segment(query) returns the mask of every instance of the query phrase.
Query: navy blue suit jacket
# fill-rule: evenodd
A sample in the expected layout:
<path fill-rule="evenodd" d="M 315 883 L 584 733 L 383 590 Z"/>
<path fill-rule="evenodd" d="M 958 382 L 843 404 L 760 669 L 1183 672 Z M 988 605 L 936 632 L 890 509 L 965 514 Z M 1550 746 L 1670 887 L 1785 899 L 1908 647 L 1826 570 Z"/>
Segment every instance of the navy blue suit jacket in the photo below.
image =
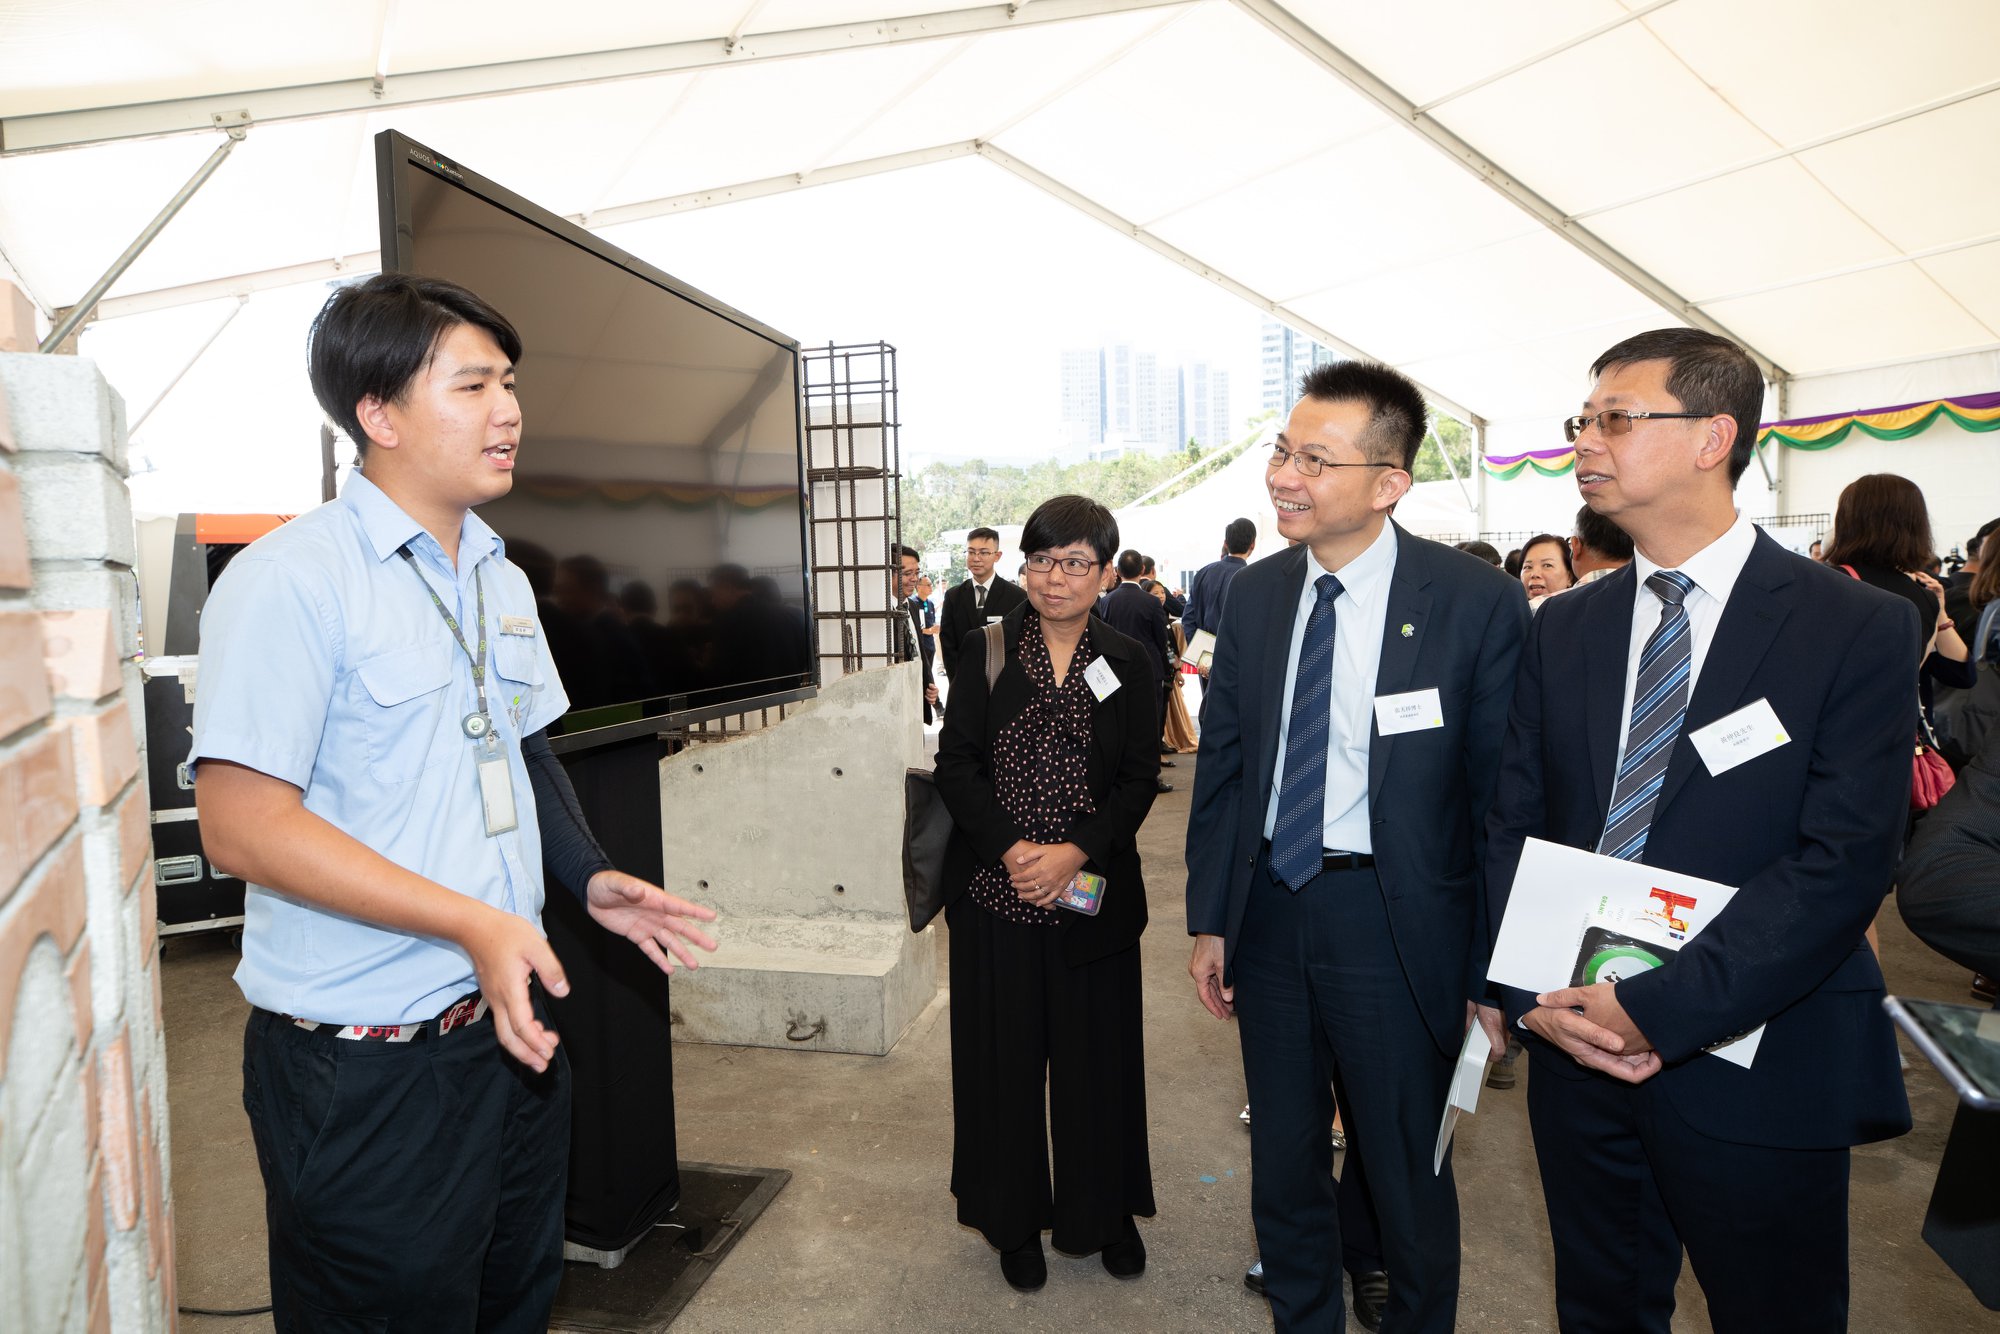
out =
<path fill-rule="evenodd" d="M 1787 551 L 1760 532 L 1715 631 L 1667 770 L 1648 836 L 1646 863 L 1739 888 L 1728 908 L 1664 967 L 1617 984 L 1617 998 L 1666 1063 L 1656 1078 L 1685 1121 L 1713 1139 L 1775 1147 L 1832 1148 L 1894 1136 L 1910 1125 L 1890 1022 L 1880 1008 L 1884 979 L 1863 934 L 1891 885 L 1907 816 L 1916 716 L 1916 618 L 1910 604 Z M 1522 659 L 1489 841 L 1493 923 L 1500 922 L 1525 837 L 1591 849 L 1600 837 L 1615 777 L 1637 577 L 1630 565 L 1613 576 L 1553 597 L 1540 609 Z M 1769 700 L 1790 741 L 1712 777 L 1686 735 L 1760 699 Z M 1751 1070 L 1700 1053 L 1705 1047 L 1769 1022 Z M 1572 1078 L 1600 1078 L 1533 1036 L 1538 1068 Z M 1532 995 L 1504 992 L 1510 1023 L 1534 1004 Z"/>
<path fill-rule="evenodd" d="M 1230 587 L 1234 578 L 1249 567 L 1245 556 L 1226 555 L 1199 570 L 1190 586 L 1186 605 L 1181 617 L 1184 633 L 1189 637 L 1205 627 L 1212 634 L 1219 633 Z"/>
<path fill-rule="evenodd" d="M 1519 584 L 1477 557 L 1413 536 L 1396 526 L 1397 553 L 1375 686 L 1379 696 L 1437 687 L 1445 720 L 1442 728 L 1370 738 L 1369 791 L 1373 850 L 1402 967 L 1439 1049 L 1454 1056 L 1465 1032 L 1465 1000 L 1483 995 L 1488 945 L 1484 883 L 1485 821 L 1493 797 L 1507 712 L 1529 612 Z M 1226 961 L 1233 961 L 1268 803 L 1280 762 L 1277 744 L 1295 613 L 1309 563 L 1305 548 L 1295 548 L 1242 569 L 1231 585 L 1208 683 L 1187 843 L 1189 932 L 1223 936 Z"/>

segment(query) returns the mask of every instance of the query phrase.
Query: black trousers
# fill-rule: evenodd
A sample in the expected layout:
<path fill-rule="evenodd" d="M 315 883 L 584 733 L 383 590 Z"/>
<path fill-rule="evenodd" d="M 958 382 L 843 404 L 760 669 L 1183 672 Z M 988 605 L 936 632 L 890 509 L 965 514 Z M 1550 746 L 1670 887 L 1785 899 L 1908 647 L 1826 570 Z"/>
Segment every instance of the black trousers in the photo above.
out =
<path fill-rule="evenodd" d="M 1349 1161 L 1363 1163 L 1391 1288 L 1383 1325 L 1402 1334 L 1453 1329 L 1460 1269 L 1459 1212 L 1449 1157 L 1438 1175 L 1431 1162 L 1452 1068 L 1425 1025 L 1399 961 L 1379 880 L 1373 868 L 1323 872 L 1295 894 L 1270 879 L 1267 848 L 1257 859 L 1232 969 L 1247 1088 L 1252 1109 L 1252 1205 L 1265 1283 L 1277 1331 L 1340 1331 L 1345 1317 L 1340 1273 L 1344 1250 L 1338 1193 L 1332 1174 L 1331 1119 L 1337 1095 L 1349 1137 Z"/>
<path fill-rule="evenodd" d="M 1786 1150 L 1730 1143 L 1705 1136 L 1685 1123 L 1656 1079 L 1635 1087 L 1575 1068 L 1570 1059 L 1533 1040 L 1527 1100 L 1554 1245 L 1559 1329 L 1565 1334 L 1668 1334 L 1684 1246 L 1703 1289 L 1715 1334 L 1826 1334 L 1847 1329 L 1849 1150 Z"/>
<path fill-rule="evenodd" d="M 1072 967 L 1063 956 L 1060 928 L 1006 922 L 963 896 L 948 909 L 954 1144 L 951 1184 L 959 1222 L 977 1229 L 1000 1250 L 1011 1250 L 1050 1228 L 1055 1249 L 1074 1255 L 1092 1254 L 1123 1236 L 1126 1217 L 1155 1213 L 1146 1126 L 1139 949 L 1136 944 L 1107 958 Z"/>
<path fill-rule="evenodd" d="M 272 1300 L 277 1331 L 375 1331 L 426 1334 L 466 1331 L 544 1331 L 560 1279 L 570 1106 L 569 1067 L 560 1046 L 548 1071 L 538 1076 L 499 1049 L 491 1017 L 441 1036 L 430 1031 L 411 1043 L 355 1041 L 303 1030 L 280 1016 L 254 1009 L 244 1032 L 244 1100 L 265 1185 Z"/>

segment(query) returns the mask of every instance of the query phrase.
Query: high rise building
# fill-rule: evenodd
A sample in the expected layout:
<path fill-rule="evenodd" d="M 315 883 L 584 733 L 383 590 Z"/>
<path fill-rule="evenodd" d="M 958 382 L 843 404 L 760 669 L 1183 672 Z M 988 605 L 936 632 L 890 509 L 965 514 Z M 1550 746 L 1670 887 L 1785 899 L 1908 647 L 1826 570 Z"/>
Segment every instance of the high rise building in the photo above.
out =
<path fill-rule="evenodd" d="M 1261 408 L 1282 418 L 1288 414 L 1300 395 L 1300 379 L 1312 368 L 1341 359 L 1339 354 L 1277 321 L 1267 320 L 1262 323 L 1260 351 L 1262 392 Z"/>
<path fill-rule="evenodd" d="M 1199 361 L 1186 368 L 1163 362 L 1154 352 L 1123 343 L 1094 349 L 1067 349 L 1061 356 L 1061 418 L 1064 448 L 1080 457 L 1114 457 L 1131 450 L 1161 453 L 1183 450 L 1191 436 L 1207 449 L 1228 439 L 1228 374 Z"/>

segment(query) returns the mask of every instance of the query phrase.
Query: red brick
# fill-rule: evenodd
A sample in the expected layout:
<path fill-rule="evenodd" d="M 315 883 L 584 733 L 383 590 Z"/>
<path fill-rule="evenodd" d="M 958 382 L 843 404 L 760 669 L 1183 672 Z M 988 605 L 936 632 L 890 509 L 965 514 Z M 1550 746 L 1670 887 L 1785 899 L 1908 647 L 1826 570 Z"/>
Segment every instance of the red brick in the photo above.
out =
<path fill-rule="evenodd" d="M 148 1246 L 148 1277 L 156 1277 L 162 1265 L 165 1251 L 166 1231 L 164 1213 L 163 1175 L 157 1140 L 153 1133 L 153 1122 L 150 1103 L 150 1089 L 140 1093 L 140 1137 Z"/>
<path fill-rule="evenodd" d="M 76 778 L 68 732 L 52 731 L 19 747 L 10 757 L 0 763 L 0 903 L 4 903 L 23 874 L 74 821 L 77 813 Z"/>
<path fill-rule="evenodd" d="M 0 469 L 0 587 L 27 589 L 32 585 L 32 569 L 26 535 L 19 481 L 11 471 Z"/>
<path fill-rule="evenodd" d="M 39 342 L 33 302 L 17 284 L 0 280 L 0 352 L 31 353 L 38 351 Z M 10 438 L 0 436 L 9 450 L 15 447 Z M 4 415 L 4 395 L 0 395 L 0 415 Z"/>
<path fill-rule="evenodd" d="M 90 942 L 86 937 L 79 944 L 66 970 L 66 977 L 71 993 L 73 1020 L 79 1049 L 88 1052 L 91 1048 L 94 1029 L 94 1017 L 92 1008 Z"/>
<path fill-rule="evenodd" d="M 106 806 L 138 771 L 138 754 L 128 705 L 122 700 L 108 708 L 57 720 L 56 725 L 69 733 L 74 741 L 82 798 L 93 806 Z"/>
<path fill-rule="evenodd" d="M 0 611 L 0 737 L 10 735 L 48 715 L 51 708 L 41 626 L 35 612 L 25 611 Z"/>
<path fill-rule="evenodd" d="M 122 1028 L 117 1038 L 100 1052 L 101 1081 L 99 1111 L 102 1133 L 103 1163 L 111 1221 L 118 1231 L 128 1231 L 138 1222 L 141 1185 L 140 1150 L 133 1099 L 129 1029 Z"/>
<path fill-rule="evenodd" d="M 85 1205 L 87 1229 L 85 1259 L 89 1269 L 89 1286 L 93 1295 L 93 1306 L 97 1300 L 97 1291 L 104 1283 L 106 1264 L 106 1247 L 105 1206 L 103 1196 L 103 1167 L 101 1163 L 93 1168 Z"/>
<path fill-rule="evenodd" d="M 150 967 L 156 956 L 155 946 L 159 924 L 157 902 L 157 886 L 150 858 L 142 867 L 137 879 L 140 899 L 141 935 L 141 956 Z"/>
<path fill-rule="evenodd" d="M 63 697 L 87 701 L 97 700 L 118 690 L 122 684 L 116 648 L 117 636 L 110 609 L 94 608 L 78 610 L 40 612 L 44 662 L 50 690 Z"/>
<path fill-rule="evenodd" d="M 21 901 L 8 907 L 5 929 L 0 931 L 0 1080 L 5 1078 L 5 1062 L 23 969 L 29 952 L 43 936 L 51 937 L 60 953 L 68 955 L 83 931 L 87 914 L 81 841 L 72 838 L 50 861 L 30 885 L 18 893 Z"/>
<path fill-rule="evenodd" d="M 98 1065 L 85 1054 L 80 1078 L 86 1112 L 86 1160 L 93 1158 L 97 1151 L 100 1123 L 98 1114 L 99 1098 Z"/>

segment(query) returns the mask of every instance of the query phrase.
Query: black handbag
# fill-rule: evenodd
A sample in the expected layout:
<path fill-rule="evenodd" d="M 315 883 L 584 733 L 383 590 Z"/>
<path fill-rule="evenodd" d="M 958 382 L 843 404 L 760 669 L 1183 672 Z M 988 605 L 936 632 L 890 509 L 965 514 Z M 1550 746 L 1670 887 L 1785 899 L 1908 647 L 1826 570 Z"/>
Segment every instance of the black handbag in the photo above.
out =
<path fill-rule="evenodd" d="M 944 884 L 944 862 L 954 826 L 930 769 L 908 768 L 905 780 L 905 834 L 903 850 L 904 888 L 911 930 L 919 934 L 951 900 Z M 987 686 L 990 693 L 1004 663 L 1004 634 L 998 623 L 984 627 Z"/>

